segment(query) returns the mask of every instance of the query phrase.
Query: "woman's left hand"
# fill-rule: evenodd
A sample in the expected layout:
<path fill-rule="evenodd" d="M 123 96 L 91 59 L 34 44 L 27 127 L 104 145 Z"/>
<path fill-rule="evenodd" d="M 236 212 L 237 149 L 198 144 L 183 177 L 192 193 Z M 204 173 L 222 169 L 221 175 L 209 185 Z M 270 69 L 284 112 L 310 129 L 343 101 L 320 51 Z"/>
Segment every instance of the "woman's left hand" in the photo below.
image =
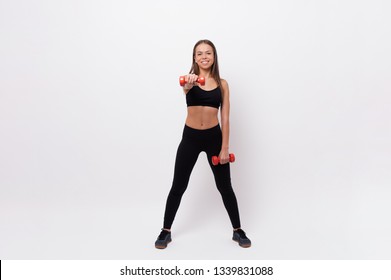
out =
<path fill-rule="evenodd" d="M 229 162 L 229 153 L 228 149 L 222 149 L 220 152 L 219 156 L 220 162 L 220 164 L 225 164 Z"/>

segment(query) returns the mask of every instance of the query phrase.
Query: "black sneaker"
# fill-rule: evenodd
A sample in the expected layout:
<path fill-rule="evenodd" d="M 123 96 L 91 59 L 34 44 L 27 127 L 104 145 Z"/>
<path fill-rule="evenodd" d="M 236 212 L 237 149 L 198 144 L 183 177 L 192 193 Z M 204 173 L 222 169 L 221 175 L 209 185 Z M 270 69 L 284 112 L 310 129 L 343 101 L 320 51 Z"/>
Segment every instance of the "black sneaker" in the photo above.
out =
<path fill-rule="evenodd" d="M 171 232 L 170 232 L 166 230 L 162 229 L 162 230 L 155 243 L 155 247 L 158 249 L 164 249 L 168 246 L 166 245 L 172 241 L 171 236 Z"/>
<path fill-rule="evenodd" d="M 245 233 L 242 229 L 237 229 L 239 230 L 234 230 L 233 235 L 233 240 L 239 243 L 239 246 L 246 248 L 250 247 L 251 246 L 251 242 L 249 238 L 247 237 Z"/>

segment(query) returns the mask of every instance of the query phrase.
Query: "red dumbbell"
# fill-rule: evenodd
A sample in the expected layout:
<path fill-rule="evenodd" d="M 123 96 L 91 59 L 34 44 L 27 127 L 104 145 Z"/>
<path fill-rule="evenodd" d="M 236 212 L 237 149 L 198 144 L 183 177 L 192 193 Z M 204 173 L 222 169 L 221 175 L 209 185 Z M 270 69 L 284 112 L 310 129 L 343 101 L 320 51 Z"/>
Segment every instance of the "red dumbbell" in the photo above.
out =
<path fill-rule="evenodd" d="M 212 164 L 214 165 L 218 165 L 220 161 L 220 158 L 217 156 L 212 156 Z M 231 153 L 230 155 L 229 153 L 229 162 L 234 162 L 235 160 L 235 155 Z"/>
<path fill-rule="evenodd" d="M 179 80 L 180 86 L 184 86 L 186 84 L 185 77 L 186 76 L 180 76 Z M 196 81 L 197 82 L 201 85 L 203 85 L 201 86 L 205 85 L 205 78 L 203 77 L 198 77 Z"/>

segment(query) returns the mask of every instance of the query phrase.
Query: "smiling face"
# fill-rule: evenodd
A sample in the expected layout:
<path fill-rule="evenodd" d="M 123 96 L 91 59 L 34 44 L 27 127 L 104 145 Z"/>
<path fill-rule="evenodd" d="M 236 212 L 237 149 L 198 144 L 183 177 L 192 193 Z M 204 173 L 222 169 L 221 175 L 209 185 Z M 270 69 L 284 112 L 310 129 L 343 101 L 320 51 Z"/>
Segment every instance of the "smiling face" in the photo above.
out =
<path fill-rule="evenodd" d="M 209 70 L 213 65 L 215 60 L 214 57 L 214 53 L 213 48 L 209 45 L 205 43 L 201 43 L 196 47 L 194 55 L 194 59 L 200 69 L 207 70 Z"/>
<path fill-rule="evenodd" d="M 219 85 L 221 85 L 221 80 L 219 72 L 218 57 L 215 45 L 211 41 L 206 39 L 200 40 L 194 45 L 192 55 L 192 65 L 189 73 L 193 73 L 197 75 L 203 74 L 201 75 L 209 76 L 216 80 Z"/>

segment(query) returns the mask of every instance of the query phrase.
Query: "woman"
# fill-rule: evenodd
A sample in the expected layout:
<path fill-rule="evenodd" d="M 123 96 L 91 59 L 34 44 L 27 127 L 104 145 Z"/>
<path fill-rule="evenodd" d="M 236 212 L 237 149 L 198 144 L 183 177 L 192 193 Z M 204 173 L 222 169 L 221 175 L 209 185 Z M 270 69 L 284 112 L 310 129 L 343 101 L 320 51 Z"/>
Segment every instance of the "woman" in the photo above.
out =
<path fill-rule="evenodd" d="M 167 199 L 163 228 L 155 243 L 155 248 L 164 249 L 171 240 L 171 227 L 180 204 L 181 199 L 187 187 L 190 175 L 200 152 L 206 152 L 209 164 L 214 175 L 216 185 L 222 197 L 224 205 L 228 213 L 233 229 L 233 240 L 238 242 L 241 247 L 251 247 L 251 242 L 241 228 L 238 207 L 236 197 L 231 185 L 229 159 L 229 114 L 230 108 L 228 83 L 220 77 L 216 49 L 213 43 L 208 40 L 199 40 L 193 48 L 193 62 L 189 74 L 184 77 L 186 83 L 183 87 L 187 104 L 187 115 L 182 140 L 178 148 L 175 165 L 173 183 Z M 213 166 L 211 158 L 217 154 L 221 163 Z M 202 86 L 197 82 L 198 77 L 204 77 L 206 83 Z M 218 118 L 218 112 L 221 105 L 221 129 Z"/>

